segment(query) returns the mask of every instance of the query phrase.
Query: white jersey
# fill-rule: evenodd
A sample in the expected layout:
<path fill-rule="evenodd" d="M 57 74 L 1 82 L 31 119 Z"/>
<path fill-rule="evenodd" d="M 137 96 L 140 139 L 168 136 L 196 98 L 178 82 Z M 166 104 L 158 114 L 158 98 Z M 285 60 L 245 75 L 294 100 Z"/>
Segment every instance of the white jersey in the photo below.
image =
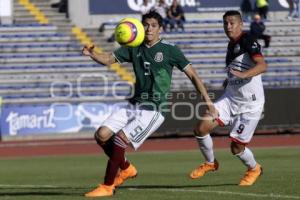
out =
<path fill-rule="evenodd" d="M 261 74 L 250 78 L 243 79 L 233 76 L 228 70 L 233 69 L 239 71 L 244 71 L 256 66 L 251 57 L 258 56 L 262 56 L 260 46 L 255 39 L 248 35 L 249 34 L 244 33 L 238 41 L 233 42 L 229 42 L 227 52 L 226 61 L 228 73 L 228 77 L 227 79 L 228 83 L 225 94 L 232 102 L 232 107 L 235 114 L 251 111 L 256 111 L 262 108 L 265 101 L 263 85 L 261 77 Z"/>

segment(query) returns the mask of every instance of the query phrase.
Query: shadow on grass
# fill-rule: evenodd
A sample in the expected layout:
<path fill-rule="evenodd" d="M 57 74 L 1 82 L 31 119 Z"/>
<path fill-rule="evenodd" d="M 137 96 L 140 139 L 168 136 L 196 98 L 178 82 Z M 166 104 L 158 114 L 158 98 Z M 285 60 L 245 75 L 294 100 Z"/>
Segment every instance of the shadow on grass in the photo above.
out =
<path fill-rule="evenodd" d="M 66 195 L 65 193 L 61 192 L 45 192 L 42 191 L 38 192 L 0 192 L 0 196 L 51 196 Z"/>
<path fill-rule="evenodd" d="M 21 188 L 23 189 L 17 188 L 11 188 L 5 187 L 7 188 L 0 188 L 0 197 L 5 196 L 17 197 L 20 196 L 83 196 L 84 192 L 89 190 L 89 188 L 71 187 L 48 188 L 37 188 L 39 187 L 33 188 Z M 36 191 L 31 191 L 34 189 Z"/>
<path fill-rule="evenodd" d="M 12 188 L 7 187 L 5 188 L 0 188 L 0 196 L 16 196 L 14 197 L 21 196 L 83 196 L 84 193 L 88 191 L 93 188 L 83 187 L 66 187 L 48 188 L 40 187 L 42 188 L 37 187 L 33 188 Z M 226 184 L 221 184 L 199 185 L 133 185 L 121 186 L 116 189 L 140 190 L 139 189 L 143 190 L 160 189 L 181 189 L 196 188 L 213 187 L 232 186 L 236 186 L 237 184 L 228 183 Z M 33 189 L 36 190 L 41 190 L 39 191 L 29 191 Z M 66 190 L 70 190 L 67 193 Z M 10 190 L 8 191 L 10 192 L 6 191 L 5 190 Z"/>
<path fill-rule="evenodd" d="M 210 187 L 214 187 L 231 186 L 237 186 L 237 184 L 230 183 L 226 183 L 224 184 L 218 184 L 200 185 L 135 185 L 121 186 L 117 188 L 119 189 L 123 189 L 121 188 L 128 189 L 176 189 L 193 188 L 197 188 Z"/>

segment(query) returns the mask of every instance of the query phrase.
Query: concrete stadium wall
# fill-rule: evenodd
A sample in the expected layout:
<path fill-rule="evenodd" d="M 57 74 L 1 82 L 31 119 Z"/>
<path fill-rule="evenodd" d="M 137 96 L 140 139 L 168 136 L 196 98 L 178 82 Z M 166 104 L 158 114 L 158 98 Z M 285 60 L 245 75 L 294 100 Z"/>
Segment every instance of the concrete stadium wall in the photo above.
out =
<path fill-rule="evenodd" d="M 132 17 L 139 18 L 140 14 L 139 13 L 133 14 L 135 13 L 129 14 L 118 14 L 120 15 L 113 14 L 93 15 L 92 16 L 89 12 L 89 1 L 87 0 L 72 0 L 72 3 L 69 4 L 69 17 L 74 24 L 81 27 L 85 28 L 90 27 L 99 27 L 102 23 L 107 22 L 114 22 L 126 17 Z M 116 2 L 112 1 L 113 5 Z"/>

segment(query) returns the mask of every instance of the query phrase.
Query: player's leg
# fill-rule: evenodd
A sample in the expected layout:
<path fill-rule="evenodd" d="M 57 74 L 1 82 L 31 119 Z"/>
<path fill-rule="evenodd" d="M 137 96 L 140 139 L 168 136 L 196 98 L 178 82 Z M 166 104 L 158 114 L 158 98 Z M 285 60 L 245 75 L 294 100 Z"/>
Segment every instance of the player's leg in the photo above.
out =
<path fill-rule="evenodd" d="M 242 186 L 250 186 L 254 184 L 259 176 L 262 174 L 262 168 L 260 164 L 256 162 L 252 151 L 243 144 L 239 144 L 238 142 L 234 141 L 232 141 L 231 145 L 232 153 L 238 157 L 247 168 L 247 170 L 246 172 L 240 181 L 239 185 Z"/>
<path fill-rule="evenodd" d="M 106 171 L 107 171 L 111 159 L 113 155 L 114 147 L 114 138 L 115 138 L 114 134 L 112 130 L 105 126 L 102 126 L 96 131 L 95 135 L 95 139 L 99 145 L 103 149 L 105 153 L 109 158 Z M 97 188 L 85 194 L 86 197 L 94 197 L 111 196 L 113 195 L 115 188 L 113 184 L 113 178 L 112 181 L 108 180 L 106 176 L 105 175 L 104 183 L 99 185 Z"/>
<path fill-rule="evenodd" d="M 119 169 L 123 163 L 129 163 L 124 168 L 125 171 L 130 165 L 130 163 L 126 161 L 125 155 L 125 151 L 127 147 L 130 142 L 127 139 L 122 130 L 115 135 L 113 142 L 111 155 L 109 159 L 107 164 L 105 176 L 104 180 L 104 184 L 107 185 L 113 185 Z"/>
<path fill-rule="evenodd" d="M 119 142 L 120 138 L 118 134 L 115 135 L 114 133 L 118 133 L 120 129 L 122 129 L 128 122 L 129 118 L 127 114 L 128 109 L 122 108 L 110 116 L 104 121 L 102 126 L 97 130 L 95 134 L 95 138 L 97 142 L 103 149 L 106 154 L 109 158 L 107 165 L 106 173 L 104 183 L 99 185 L 100 186 L 84 195 L 87 197 L 91 197 L 112 196 L 115 188 L 114 184 L 114 180 L 118 171 L 120 166 L 123 166 L 123 168 L 127 168 L 130 164 L 125 157 L 125 151 L 122 153 L 124 145 L 121 149 L 119 146 L 124 144 Z M 121 150 L 121 154 L 116 154 Z M 126 149 L 126 141 L 125 143 L 125 147 Z"/>
<path fill-rule="evenodd" d="M 129 142 L 131 146 L 136 150 L 137 150 L 150 135 L 156 131 L 163 122 L 164 118 L 161 113 L 160 113 L 156 111 L 145 110 L 141 110 L 137 109 L 135 114 L 135 118 L 128 124 L 122 129 L 122 134 L 118 135 L 122 138 L 122 140 L 127 142 L 127 145 Z M 115 179 L 114 184 L 116 186 L 123 184 L 123 182 L 129 178 L 133 178 L 137 175 L 137 171 L 133 165 L 129 165 L 127 169 L 121 170 L 120 172 Z M 119 150 L 118 149 L 118 154 L 122 154 L 124 152 Z"/>
<path fill-rule="evenodd" d="M 114 138 L 114 133 L 116 133 L 123 128 L 126 124 L 128 120 L 126 114 L 126 108 L 122 108 L 116 112 L 112 113 L 103 123 L 101 127 L 98 128 L 94 135 L 94 138 L 99 146 L 104 150 L 105 154 L 110 158 L 111 154 Z"/>
<path fill-rule="evenodd" d="M 130 141 L 127 138 L 124 132 L 122 130 L 115 136 L 114 140 L 114 144 L 113 148 L 112 155 L 108 163 L 107 169 L 106 171 L 105 182 L 109 183 L 113 182 L 114 186 L 117 187 L 121 185 L 126 180 L 130 178 L 133 178 L 137 176 L 137 170 L 134 165 L 128 162 L 125 157 L 125 152 L 128 145 L 130 145 Z M 120 168 L 120 171 L 117 170 Z"/>
<path fill-rule="evenodd" d="M 104 183 L 99 185 L 97 188 L 85 194 L 86 197 L 95 197 L 112 196 L 114 193 L 115 187 L 114 182 L 121 164 L 125 162 L 125 150 L 127 146 L 127 141 L 123 140 L 120 136 L 121 133 L 122 135 L 122 131 L 121 131 L 113 137 L 113 142 L 111 146 L 111 151 L 109 151 L 109 159 L 107 163 L 104 180 Z"/>
<path fill-rule="evenodd" d="M 230 117 L 230 111 L 229 102 L 227 98 L 223 96 L 214 104 L 219 113 L 219 117 L 218 119 L 214 119 L 208 114 L 204 115 L 203 119 L 198 123 L 194 131 L 197 142 L 198 142 L 199 148 L 202 154 L 205 159 L 205 162 L 195 169 L 190 173 L 190 177 L 194 179 L 199 178 L 201 178 L 205 173 L 210 171 L 214 171 L 218 169 L 219 165 L 216 159 L 215 158 L 213 148 L 213 142 L 211 137 L 210 134 L 213 129 L 218 126 L 223 126 L 229 122 L 228 120 Z"/>
<path fill-rule="evenodd" d="M 210 133 L 216 126 L 218 126 L 217 122 L 212 119 L 210 115 L 206 115 L 203 117 L 208 118 L 207 120 L 203 120 L 198 123 L 196 129 L 194 130 L 195 136 L 199 146 L 199 148 L 202 154 L 205 159 L 205 162 L 193 170 L 190 174 L 190 178 L 194 179 L 203 177 L 207 172 L 217 170 L 219 165 L 216 159 L 215 158 L 213 148 L 213 142 Z"/>
<path fill-rule="evenodd" d="M 122 183 L 128 178 L 132 178 L 136 176 L 137 175 L 137 171 L 135 167 L 127 161 L 127 162 L 126 161 L 125 155 L 125 151 L 127 147 L 130 142 L 127 139 L 123 131 L 119 131 L 113 138 L 113 142 L 112 149 L 110 152 L 110 156 L 107 165 L 104 179 L 104 183 L 99 185 L 99 187 L 84 195 L 87 197 L 94 197 L 111 196 L 115 193 L 114 192 L 116 186 L 120 185 L 121 184 L 116 185 L 116 183 L 119 182 L 120 176 L 123 178 Z M 124 169 L 119 172 L 119 168 L 125 163 L 129 163 L 128 164 Z M 128 176 L 124 177 L 124 174 Z"/>
<path fill-rule="evenodd" d="M 106 155 L 110 158 L 113 150 L 115 136 L 114 134 L 108 127 L 102 126 L 96 131 L 94 137 L 98 145 L 102 148 Z M 128 160 L 125 157 L 124 162 L 121 163 L 120 168 L 123 169 L 127 168 L 130 164 Z"/>
<path fill-rule="evenodd" d="M 104 152 L 109 158 L 111 155 L 113 144 L 114 133 L 107 127 L 104 127 L 102 126 L 95 132 L 94 137 L 94 138 L 99 146 L 103 149 Z"/>
<path fill-rule="evenodd" d="M 213 129 L 219 125 L 217 121 L 213 119 L 210 115 L 206 114 L 207 115 L 204 115 L 205 120 L 201 120 L 197 125 L 197 126 L 194 131 L 199 147 L 199 148 L 203 155 L 206 161 L 206 162 L 213 163 L 215 158 L 214 159 L 213 146 L 213 142 L 211 137 L 210 134 Z"/>
<path fill-rule="evenodd" d="M 236 119 L 233 124 L 233 128 L 231 131 L 230 136 L 232 140 L 231 147 L 232 154 L 237 156 L 247 168 L 247 170 L 244 176 L 240 181 L 239 185 L 246 186 L 254 184 L 258 177 L 262 174 L 262 170 L 261 165 L 257 163 L 254 156 L 252 151 L 248 148 L 246 146 L 250 141 L 254 133 L 256 127 L 259 121 L 261 114 L 261 110 L 253 113 L 246 113 L 239 115 Z"/>

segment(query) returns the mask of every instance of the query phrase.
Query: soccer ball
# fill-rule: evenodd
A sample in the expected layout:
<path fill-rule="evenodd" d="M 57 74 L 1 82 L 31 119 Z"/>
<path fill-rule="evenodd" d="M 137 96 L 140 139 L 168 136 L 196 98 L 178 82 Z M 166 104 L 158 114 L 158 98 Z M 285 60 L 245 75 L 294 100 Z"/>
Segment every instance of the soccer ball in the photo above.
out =
<path fill-rule="evenodd" d="M 144 27 L 140 21 L 137 19 L 128 17 L 123 19 L 118 23 L 118 24 L 115 29 L 115 38 L 118 43 L 123 46 L 130 47 L 134 47 L 138 46 L 144 41 L 145 33 Z"/>

